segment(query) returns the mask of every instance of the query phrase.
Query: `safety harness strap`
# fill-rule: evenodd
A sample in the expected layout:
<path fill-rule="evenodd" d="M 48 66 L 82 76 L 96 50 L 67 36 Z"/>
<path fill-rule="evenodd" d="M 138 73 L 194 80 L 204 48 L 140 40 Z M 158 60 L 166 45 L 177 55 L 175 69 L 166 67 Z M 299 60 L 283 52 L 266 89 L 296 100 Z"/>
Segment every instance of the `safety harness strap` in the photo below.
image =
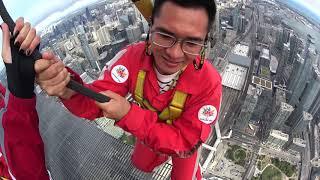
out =
<path fill-rule="evenodd" d="M 138 74 L 135 91 L 135 95 L 134 96 L 136 101 L 144 108 L 158 113 L 159 115 L 159 119 L 163 121 L 166 121 L 167 124 L 172 124 L 174 120 L 181 116 L 182 112 L 184 108 L 184 105 L 188 95 L 185 93 L 181 91 L 176 90 L 174 93 L 173 99 L 170 103 L 169 107 L 164 108 L 163 112 L 159 112 L 154 108 L 153 108 L 147 100 L 143 98 L 143 93 L 144 83 L 146 75 L 146 71 L 140 70 Z"/>

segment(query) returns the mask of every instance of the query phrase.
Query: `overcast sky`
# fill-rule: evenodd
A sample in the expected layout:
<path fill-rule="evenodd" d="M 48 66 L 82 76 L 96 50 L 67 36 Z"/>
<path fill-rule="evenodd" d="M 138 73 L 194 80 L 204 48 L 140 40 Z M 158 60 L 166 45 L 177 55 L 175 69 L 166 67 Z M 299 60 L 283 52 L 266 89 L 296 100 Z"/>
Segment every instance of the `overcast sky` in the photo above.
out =
<path fill-rule="evenodd" d="M 4 3 L 14 20 L 21 16 L 25 17 L 28 21 L 32 23 L 33 26 L 37 26 L 38 29 L 41 29 L 56 20 L 80 8 L 85 7 L 88 5 L 101 0 L 3 0 Z"/>
<path fill-rule="evenodd" d="M 320 17 L 320 0 L 292 0 L 296 2 L 297 2 L 305 7 L 311 11 L 315 14 L 319 16 L 317 17 Z"/>

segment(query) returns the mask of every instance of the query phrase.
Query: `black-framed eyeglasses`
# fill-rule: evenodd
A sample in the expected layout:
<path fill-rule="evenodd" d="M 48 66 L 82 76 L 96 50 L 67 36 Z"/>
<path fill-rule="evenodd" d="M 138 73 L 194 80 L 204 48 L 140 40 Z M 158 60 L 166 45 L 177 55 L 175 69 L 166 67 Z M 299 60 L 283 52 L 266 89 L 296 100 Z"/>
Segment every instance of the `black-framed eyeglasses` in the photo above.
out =
<path fill-rule="evenodd" d="M 153 32 L 151 32 L 151 39 L 152 43 L 158 46 L 166 48 L 170 48 L 174 46 L 177 42 L 181 42 L 181 48 L 184 53 L 191 55 L 196 55 L 194 56 L 200 55 L 201 51 L 206 47 L 205 43 L 200 43 L 195 41 L 184 39 L 179 39 L 169 34 L 157 31 Z"/>

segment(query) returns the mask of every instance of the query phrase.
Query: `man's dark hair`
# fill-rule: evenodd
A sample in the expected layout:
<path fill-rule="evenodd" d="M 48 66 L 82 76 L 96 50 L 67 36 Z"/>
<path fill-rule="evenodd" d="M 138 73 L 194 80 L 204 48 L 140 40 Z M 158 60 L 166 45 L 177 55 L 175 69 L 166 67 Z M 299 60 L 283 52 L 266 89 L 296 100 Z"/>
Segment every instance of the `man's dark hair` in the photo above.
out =
<path fill-rule="evenodd" d="M 171 2 L 178 5 L 182 7 L 189 8 L 203 8 L 206 10 L 208 17 L 209 22 L 208 25 L 208 31 L 210 31 L 215 18 L 216 12 L 216 5 L 214 0 L 155 0 L 154 2 L 154 6 L 152 14 L 152 22 L 154 21 L 154 17 L 158 16 L 161 8 L 164 3 L 167 2 Z"/>

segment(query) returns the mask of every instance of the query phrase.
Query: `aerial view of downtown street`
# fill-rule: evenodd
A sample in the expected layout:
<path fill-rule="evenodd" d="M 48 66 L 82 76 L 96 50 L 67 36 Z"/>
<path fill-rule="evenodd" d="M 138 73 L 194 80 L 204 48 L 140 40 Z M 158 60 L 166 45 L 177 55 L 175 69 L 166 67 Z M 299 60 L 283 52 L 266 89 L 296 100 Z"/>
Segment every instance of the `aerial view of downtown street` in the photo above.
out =
<path fill-rule="evenodd" d="M 209 41 L 206 55 L 211 64 L 218 70 L 222 78 L 223 94 L 218 122 L 214 126 L 215 131 L 202 146 L 200 162 L 204 180 L 320 180 L 320 5 L 319 1 L 289 0 L 217 0 L 217 14 L 214 20 L 214 26 L 209 35 Z M 144 173 L 134 168 L 130 161 L 130 157 L 135 141 L 133 136 L 114 125 L 114 121 L 106 118 L 100 118 L 93 121 L 87 121 L 71 115 L 57 98 L 48 96 L 41 88 L 37 87 L 38 101 L 37 106 L 40 119 L 40 130 L 45 146 L 47 167 L 53 179 L 112 179 L 149 179 L 164 180 L 169 179 L 173 163 L 169 161 L 151 173 Z M 63 12 L 47 14 L 33 21 L 42 37 L 40 51 L 51 50 L 69 67 L 79 74 L 85 83 L 89 83 L 99 78 L 103 69 L 121 49 L 130 44 L 145 40 L 149 25 L 131 0 L 100 0 L 92 1 L 80 0 L 70 2 Z M 5 69 L 0 74 L 1 82 L 5 84 Z M 313 6 L 318 10 L 319 15 L 309 8 Z M 38 0 L 41 6 L 46 6 L 45 2 Z M 25 14 L 18 13 L 17 17 Z"/>

